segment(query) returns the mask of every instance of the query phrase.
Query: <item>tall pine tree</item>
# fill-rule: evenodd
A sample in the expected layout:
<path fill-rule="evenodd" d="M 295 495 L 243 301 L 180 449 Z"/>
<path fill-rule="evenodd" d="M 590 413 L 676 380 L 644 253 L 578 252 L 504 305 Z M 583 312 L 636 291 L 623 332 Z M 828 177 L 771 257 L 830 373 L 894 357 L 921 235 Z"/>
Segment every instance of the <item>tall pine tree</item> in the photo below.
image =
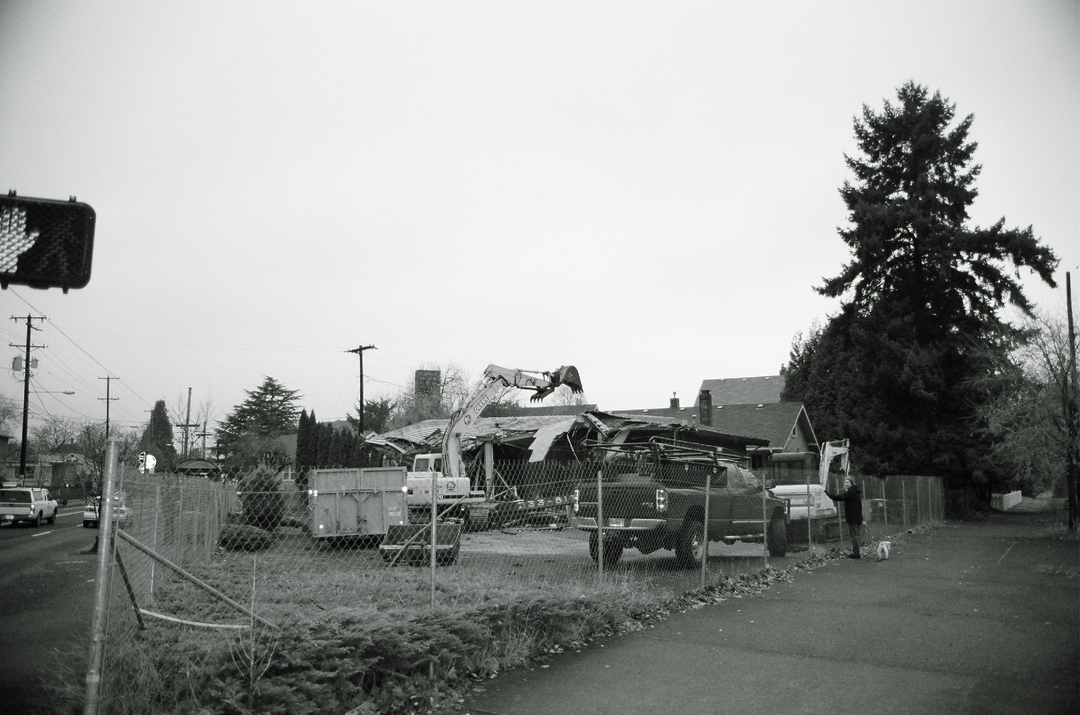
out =
<path fill-rule="evenodd" d="M 271 377 L 265 377 L 263 383 L 254 390 L 246 391 L 247 398 L 221 421 L 217 430 L 217 442 L 219 451 L 225 455 L 226 464 L 232 468 L 250 467 L 272 455 L 272 460 L 279 465 L 284 461 L 291 461 L 290 457 L 281 453 L 275 438 L 298 432 L 297 416 L 300 411 L 295 403 L 301 398 L 297 390 L 289 390 Z"/>
<path fill-rule="evenodd" d="M 873 474 L 911 473 L 947 476 L 986 484 L 997 478 L 987 457 L 989 449 L 976 430 L 978 395 L 969 387 L 971 378 L 987 368 L 982 351 L 986 346 L 1005 351 L 1020 334 L 999 312 L 1007 303 L 1030 315 L 1031 307 L 1019 282 L 1019 268 L 1029 269 L 1052 286 L 1056 257 L 1035 238 L 1031 228 L 1010 230 L 1002 219 L 989 228 L 968 227 L 968 210 L 977 195 L 975 181 L 982 168 L 972 162 L 977 143 L 970 140 L 971 114 L 953 125 L 956 105 L 910 81 L 898 89 L 896 105 L 886 101 L 881 113 L 865 106 L 854 126 L 860 157 L 844 157 L 855 178 L 840 189 L 851 223 L 839 233 L 851 250 L 852 260 L 818 290 L 824 295 L 843 299 L 839 315 L 793 347 L 785 398 L 804 401 L 818 426 L 831 438 L 850 437 L 863 470 Z"/>
<path fill-rule="evenodd" d="M 177 452 L 173 443 L 174 439 L 173 429 L 169 419 L 165 401 L 160 399 L 155 404 L 151 412 L 150 419 L 139 442 L 139 450 L 148 454 L 153 455 L 157 462 L 154 472 L 163 473 L 170 472 L 175 465 L 177 456 Z"/>

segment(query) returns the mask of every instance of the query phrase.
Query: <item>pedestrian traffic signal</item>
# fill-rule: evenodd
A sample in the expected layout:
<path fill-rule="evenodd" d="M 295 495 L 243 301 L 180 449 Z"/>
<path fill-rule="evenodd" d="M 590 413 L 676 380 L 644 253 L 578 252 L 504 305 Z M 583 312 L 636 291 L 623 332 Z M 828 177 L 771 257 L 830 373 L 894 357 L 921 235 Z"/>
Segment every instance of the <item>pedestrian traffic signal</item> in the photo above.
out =
<path fill-rule="evenodd" d="M 73 197 L 68 201 L 23 197 L 18 197 L 13 190 L 6 196 L 0 196 L 0 288 L 6 289 L 10 283 L 44 289 L 55 287 L 63 289 L 65 293 L 71 288 L 83 288 L 89 283 L 96 214 L 92 207 L 84 203 L 76 202 Z"/>

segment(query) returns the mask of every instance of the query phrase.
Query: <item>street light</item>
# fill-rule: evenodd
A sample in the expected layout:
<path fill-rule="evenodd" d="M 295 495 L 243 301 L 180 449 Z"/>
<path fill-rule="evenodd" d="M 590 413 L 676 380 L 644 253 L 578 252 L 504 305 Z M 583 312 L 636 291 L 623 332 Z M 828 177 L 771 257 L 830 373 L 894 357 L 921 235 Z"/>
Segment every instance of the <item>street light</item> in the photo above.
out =
<path fill-rule="evenodd" d="M 34 390 L 33 393 L 36 394 L 54 394 L 73 395 L 76 393 L 73 391 L 50 391 Z"/>

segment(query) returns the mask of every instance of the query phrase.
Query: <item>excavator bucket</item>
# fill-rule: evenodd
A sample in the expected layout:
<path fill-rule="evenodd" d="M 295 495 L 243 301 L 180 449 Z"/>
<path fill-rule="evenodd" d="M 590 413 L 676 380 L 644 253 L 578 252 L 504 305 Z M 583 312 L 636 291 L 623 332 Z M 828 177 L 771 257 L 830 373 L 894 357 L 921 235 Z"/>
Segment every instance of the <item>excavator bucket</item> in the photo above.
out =
<path fill-rule="evenodd" d="M 552 381 L 552 386 L 557 387 L 561 385 L 567 385 L 573 393 L 581 393 L 583 390 L 578 371 L 575 366 L 562 366 L 553 374 Z"/>

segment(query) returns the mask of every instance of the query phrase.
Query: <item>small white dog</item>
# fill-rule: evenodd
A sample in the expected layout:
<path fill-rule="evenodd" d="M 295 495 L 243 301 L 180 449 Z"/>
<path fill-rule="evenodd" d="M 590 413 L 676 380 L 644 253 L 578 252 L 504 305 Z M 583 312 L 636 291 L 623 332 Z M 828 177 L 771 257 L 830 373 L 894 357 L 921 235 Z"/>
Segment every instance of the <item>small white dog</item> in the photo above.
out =
<path fill-rule="evenodd" d="M 888 560 L 891 546 L 891 541 L 879 541 L 876 548 L 877 556 L 877 561 Z"/>

